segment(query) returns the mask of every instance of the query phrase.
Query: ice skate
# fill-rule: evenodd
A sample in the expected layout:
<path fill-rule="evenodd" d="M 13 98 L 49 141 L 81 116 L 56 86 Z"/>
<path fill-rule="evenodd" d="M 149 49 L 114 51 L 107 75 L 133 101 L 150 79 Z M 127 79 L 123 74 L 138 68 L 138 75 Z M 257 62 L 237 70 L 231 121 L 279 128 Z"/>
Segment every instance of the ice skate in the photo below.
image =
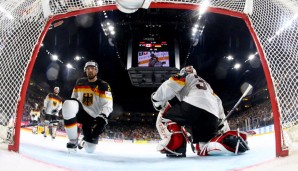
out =
<path fill-rule="evenodd" d="M 173 158 L 182 158 L 186 157 L 186 143 L 184 142 L 182 146 L 179 148 L 173 151 L 165 151 L 166 155 L 166 157 Z"/>
<path fill-rule="evenodd" d="M 82 139 L 81 139 L 78 145 L 78 149 L 80 150 L 84 147 L 85 143 L 86 142 Z"/>
<path fill-rule="evenodd" d="M 66 146 L 68 150 L 68 152 L 72 151 L 76 151 L 76 150 L 78 146 L 78 140 L 70 140 L 67 144 Z"/>
<path fill-rule="evenodd" d="M 171 158 L 182 158 L 186 157 L 186 154 L 185 153 L 181 154 L 177 154 L 170 153 L 166 154 L 166 157 Z"/>

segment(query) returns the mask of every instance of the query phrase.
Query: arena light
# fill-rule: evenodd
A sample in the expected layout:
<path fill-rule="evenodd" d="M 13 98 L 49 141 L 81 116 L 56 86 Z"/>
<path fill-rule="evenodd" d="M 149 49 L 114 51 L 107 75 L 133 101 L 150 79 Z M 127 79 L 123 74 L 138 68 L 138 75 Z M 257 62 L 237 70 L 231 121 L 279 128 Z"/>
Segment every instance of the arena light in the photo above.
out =
<path fill-rule="evenodd" d="M 55 61 L 58 60 L 58 57 L 59 56 L 55 55 L 50 56 L 53 58 L 51 59 Z"/>
<path fill-rule="evenodd" d="M 140 8 L 148 9 L 150 5 L 152 0 L 114 0 L 116 1 L 116 5 L 118 9 L 122 12 L 127 13 L 133 13 L 135 12 Z"/>
<path fill-rule="evenodd" d="M 68 62 L 65 66 L 69 69 L 74 69 L 75 71 L 75 68 L 69 63 Z"/>
<path fill-rule="evenodd" d="M 62 63 L 64 63 L 59 59 L 58 55 L 53 54 L 52 53 L 51 58 L 53 61 L 58 61 Z"/>
<path fill-rule="evenodd" d="M 114 37 L 116 33 L 114 23 L 112 20 L 107 19 L 101 23 L 101 26 L 105 35 L 111 38 L 112 36 L 112 38 Z"/>
<path fill-rule="evenodd" d="M 236 63 L 233 68 L 234 69 L 239 70 L 237 69 L 241 68 L 241 64 L 240 63 Z"/>
<path fill-rule="evenodd" d="M 199 30 L 195 27 L 192 28 L 192 33 L 194 33 L 194 34 Z"/>
<path fill-rule="evenodd" d="M 252 61 L 258 53 L 257 52 L 253 54 L 251 54 L 249 55 L 247 59 L 246 61 L 245 59 L 245 62 L 250 61 Z"/>
<path fill-rule="evenodd" d="M 233 56 L 230 55 L 225 58 L 228 58 L 226 59 L 230 61 L 234 59 Z"/>
<path fill-rule="evenodd" d="M 209 6 L 209 2 L 210 4 L 209 0 L 204 0 L 200 6 L 199 15 L 200 18 L 207 10 Z"/>
<path fill-rule="evenodd" d="M 248 60 L 251 60 L 255 58 L 255 56 L 253 55 L 249 55 Z"/>
<path fill-rule="evenodd" d="M 198 37 L 202 35 L 204 30 L 206 21 L 204 17 L 199 17 L 199 19 L 197 19 L 197 21 L 192 28 L 192 32 L 191 36 L 192 34 L 192 39 L 196 41 L 197 38 L 198 40 Z"/>
<path fill-rule="evenodd" d="M 79 61 L 85 57 L 79 56 L 75 56 L 74 60 L 77 61 Z"/>

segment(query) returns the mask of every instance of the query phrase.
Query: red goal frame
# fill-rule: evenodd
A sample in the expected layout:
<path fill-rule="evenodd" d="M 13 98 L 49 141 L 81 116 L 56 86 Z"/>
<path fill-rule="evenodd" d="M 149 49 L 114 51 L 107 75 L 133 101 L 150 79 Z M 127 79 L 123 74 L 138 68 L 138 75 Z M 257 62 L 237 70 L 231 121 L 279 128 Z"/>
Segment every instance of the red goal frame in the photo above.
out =
<path fill-rule="evenodd" d="M 265 75 L 269 91 L 272 108 L 274 120 L 274 125 L 276 144 L 276 156 L 288 156 L 288 150 L 282 148 L 282 132 L 280 122 L 280 115 L 277 102 L 272 79 L 265 57 L 262 47 L 253 28 L 251 27 L 251 23 L 249 19 L 246 14 L 238 12 L 215 8 L 210 7 L 207 12 L 209 12 L 236 17 L 242 19 L 246 24 L 256 46 L 261 62 Z M 99 12 L 107 10 L 117 10 L 116 5 L 110 5 L 108 6 L 98 7 L 80 10 L 54 16 L 47 21 L 47 23 L 38 40 L 38 42 L 33 51 L 31 59 L 25 75 L 25 79 L 21 89 L 20 100 L 17 106 L 17 114 L 16 118 L 15 127 L 14 144 L 8 146 L 8 149 L 14 151 L 18 152 L 20 143 L 20 130 L 22 118 L 23 107 L 25 103 L 26 95 L 31 75 L 36 59 L 38 53 L 44 38 L 51 24 L 55 21 L 73 16 L 85 14 L 90 13 Z M 199 8 L 199 5 L 188 4 L 170 3 L 160 3 L 156 2 L 151 4 L 149 8 L 164 8 L 173 9 L 196 10 Z"/>

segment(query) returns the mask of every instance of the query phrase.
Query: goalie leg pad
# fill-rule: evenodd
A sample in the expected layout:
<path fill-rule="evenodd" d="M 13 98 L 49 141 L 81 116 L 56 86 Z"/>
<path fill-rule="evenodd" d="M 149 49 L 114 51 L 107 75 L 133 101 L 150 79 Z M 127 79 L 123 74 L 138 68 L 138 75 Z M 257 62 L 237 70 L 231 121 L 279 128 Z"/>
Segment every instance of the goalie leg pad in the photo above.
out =
<path fill-rule="evenodd" d="M 180 126 L 177 123 L 169 121 L 170 122 L 168 122 L 164 124 L 161 123 L 157 129 L 163 134 L 160 134 L 162 140 L 159 143 L 157 147 L 157 150 L 163 153 L 167 152 L 174 153 L 175 155 L 175 150 L 176 150 L 182 147 L 185 143 L 185 139 Z M 185 154 L 185 151 L 184 152 Z"/>
<path fill-rule="evenodd" d="M 64 120 L 64 124 L 67 135 L 70 140 L 74 140 L 78 139 L 78 126 L 76 116 L 79 110 L 79 105 L 77 101 L 73 100 L 66 100 L 63 104 L 62 109 L 62 113 Z"/>
<path fill-rule="evenodd" d="M 169 119 L 163 118 L 163 117 L 167 111 L 171 108 L 171 106 L 168 102 L 165 107 L 161 110 L 160 111 L 157 117 L 156 124 L 157 129 L 160 136 L 162 140 L 161 140 L 157 146 L 157 150 L 161 152 L 162 153 L 171 153 L 177 155 L 181 155 L 184 153 L 185 156 L 186 146 L 186 141 L 181 128 L 176 122 L 173 122 Z"/>
<path fill-rule="evenodd" d="M 201 155 L 211 155 L 230 154 L 234 154 L 243 153 L 249 149 L 247 142 L 247 137 L 246 133 L 238 131 L 229 131 L 225 133 L 217 136 L 210 140 L 203 150 L 202 149 Z"/>

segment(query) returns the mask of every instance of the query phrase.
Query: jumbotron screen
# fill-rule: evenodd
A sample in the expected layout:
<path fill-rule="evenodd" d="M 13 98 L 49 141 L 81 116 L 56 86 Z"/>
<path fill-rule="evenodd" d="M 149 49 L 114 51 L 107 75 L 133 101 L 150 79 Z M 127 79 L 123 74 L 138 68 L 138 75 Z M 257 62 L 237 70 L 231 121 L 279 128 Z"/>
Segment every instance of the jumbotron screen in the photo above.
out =
<path fill-rule="evenodd" d="M 157 42 L 155 41 L 151 41 L 145 42 L 147 41 L 141 41 L 140 43 L 139 41 L 138 54 L 138 67 L 169 67 L 169 56 L 168 45 L 166 41 Z"/>

